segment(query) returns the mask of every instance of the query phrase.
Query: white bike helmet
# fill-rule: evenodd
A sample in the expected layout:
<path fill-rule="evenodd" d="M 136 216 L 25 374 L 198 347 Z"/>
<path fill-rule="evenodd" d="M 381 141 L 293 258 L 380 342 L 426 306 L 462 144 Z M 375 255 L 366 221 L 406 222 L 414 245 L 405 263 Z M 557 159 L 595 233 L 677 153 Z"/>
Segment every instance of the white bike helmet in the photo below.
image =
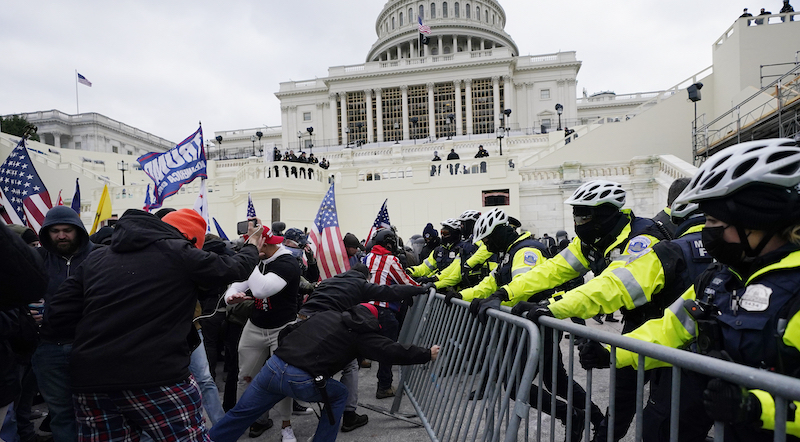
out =
<path fill-rule="evenodd" d="M 695 203 L 686 203 L 678 204 L 674 202 L 673 203 L 670 213 L 670 217 L 673 222 L 684 219 L 688 217 L 694 213 L 699 211 L 699 204 Z"/>
<path fill-rule="evenodd" d="M 676 198 L 674 205 L 696 202 L 727 196 L 750 184 L 768 184 L 786 188 L 793 187 L 800 183 L 800 149 L 794 140 L 785 139 L 770 139 L 746 142 L 720 151 L 703 163 L 684 191 Z"/>
<path fill-rule="evenodd" d="M 463 222 L 464 221 L 473 220 L 471 221 L 476 221 L 480 218 L 481 212 L 474 210 L 466 210 L 459 216 L 458 220 Z"/>
<path fill-rule="evenodd" d="M 576 190 L 570 198 L 565 201 L 565 204 L 576 206 L 582 206 L 595 207 L 607 203 L 609 203 L 621 209 L 625 205 L 626 192 L 619 183 L 605 180 L 593 180 L 582 185 Z"/>
<path fill-rule="evenodd" d="M 476 241 L 482 240 L 491 234 L 497 226 L 505 225 L 509 225 L 509 219 L 506 213 L 502 209 L 496 208 L 483 214 L 480 217 L 477 221 L 474 228 L 474 236 L 473 240 Z"/>
<path fill-rule="evenodd" d="M 452 230 L 460 230 L 461 225 L 459 220 L 454 218 L 450 218 L 440 223 L 442 226 Z"/>

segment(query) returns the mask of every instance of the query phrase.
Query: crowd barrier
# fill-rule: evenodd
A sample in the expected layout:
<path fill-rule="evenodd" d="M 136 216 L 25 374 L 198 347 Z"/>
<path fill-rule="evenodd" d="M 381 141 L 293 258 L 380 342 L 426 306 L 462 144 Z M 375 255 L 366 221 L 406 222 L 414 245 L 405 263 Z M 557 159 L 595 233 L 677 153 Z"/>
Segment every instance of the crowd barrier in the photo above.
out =
<path fill-rule="evenodd" d="M 406 316 L 398 342 L 426 347 L 436 344 L 442 345 L 440 356 L 433 364 L 401 367 L 400 388 L 390 411 L 397 412 L 404 397 L 409 400 L 432 441 L 502 441 L 531 440 L 541 441 L 543 436 L 553 441 L 571 431 L 573 386 L 577 357 L 575 337 L 583 337 L 636 352 L 639 356 L 637 373 L 636 416 L 625 440 L 641 441 L 643 436 L 642 410 L 646 399 L 644 361 L 647 356 L 672 364 L 671 390 L 673 399 L 671 403 L 670 442 L 678 441 L 679 395 L 682 369 L 726 380 L 749 388 L 769 391 L 775 398 L 775 423 L 774 442 L 786 441 L 785 429 L 790 401 L 800 400 L 800 379 L 786 376 L 686 351 L 649 343 L 562 320 L 543 317 L 539 327 L 527 320 L 510 315 L 508 307 L 489 311 L 489 319 L 485 326 L 468 313 L 468 303 L 455 299 L 451 306 L 445 305 L 443 294 L 431 294 L 417 300 Z M 568 377 L 567 408 L 566 428 L 562 431 L 554 415 L 547 419 L 543 412 L 543 378 L 538 376 L 538 396 L 530 399 L 528 393 L 537 373 L 544 373 L 545 344 L 554 350 L 561 345 Z M 613 350 L 610 370 L 584 370 L 578 366 L 579 379 L 586 391 L 586 403 L 579 408 L 589 410 L 594 390 L 607 379 L 608 397 L 598 397 L 599 404 L 608 404 L 611 416 L 607 440 L 613 440 L 616 373 Z M 719 422 L 714 425 L 713 438 L 717 441 L 724 441 L 724 426 Z M 558 358 L 554 358 L 550 391 L 557 391 L 556 366 Z M 587 413 L 584 425 L 584 441 L 590 441 L 590 420 Z M 556 396 L 552 395 L 549 409 L 556 410 Z M 544 342 L 545 335 L 553 335 L 553 342 Z M 570 334 L 562 342 L 559 331 Z M 515 400 L 517 390 L 523 392 L 519 401 Z M 548 327 L 559 332 L 546 334 Z M 530 400 L 536 405 L 533 416 Z"/>

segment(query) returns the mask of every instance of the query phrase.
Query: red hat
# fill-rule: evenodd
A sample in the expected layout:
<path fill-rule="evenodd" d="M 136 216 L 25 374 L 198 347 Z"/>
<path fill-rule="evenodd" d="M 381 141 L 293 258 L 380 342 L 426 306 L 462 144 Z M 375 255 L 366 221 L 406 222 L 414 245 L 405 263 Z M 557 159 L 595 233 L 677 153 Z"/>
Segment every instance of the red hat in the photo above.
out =
<path fill-rule="evenodd" d="M 370 303 L 362 303 L 358 305 L 360 305 L 365 307 L 369 309 L 370 311 L 375 317 L 377 320 L 379 315 L 376 306 Z"/>
<path fill-rule="evenodd" d="M 182 209 L 166 214 L 161 220 L 171 225 L 179 230 L 188 240 L 193 241 L 195 245 L 198 249 L 202 249 L 204 242 L 207 227 L 205 219 L 199 213 L 192 209 Z"/>
<path fill-rule="evenodd" d="M 265 243 L 272 244 L 280 244 L 284 242 L 284 237 L 280 236 L 274 235 L 269 227 L 263 226 L 262 236 L 265 240 Z"/>

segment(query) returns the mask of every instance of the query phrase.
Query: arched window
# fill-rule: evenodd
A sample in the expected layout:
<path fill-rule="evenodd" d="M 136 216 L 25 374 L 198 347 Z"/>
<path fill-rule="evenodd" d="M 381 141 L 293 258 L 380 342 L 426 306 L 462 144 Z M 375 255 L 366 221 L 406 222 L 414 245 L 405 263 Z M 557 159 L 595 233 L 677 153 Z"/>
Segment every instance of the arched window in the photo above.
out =
<path fill-rule="evenodd" d="M 478 6 L 476 6 L 476 20 L 478 20 L 479 21 L 481 17 L 480 11 L 480 7 Z"/>
<path fill-rule="evenodd" d="M 399 25 L 401 28 L 404 24 L 404 17 L 403 12 L 400 12 L 399 15 Z"/>
<path fill-rule="evenodd" d="M 465 9 L 466 14 L 466 18 L 469 19 L 471 18 L 471 12 L 470 5 L 468 4 L 466 4 Z"/>
<path fill-rule="evenodd" d="M 460 7 L 458 2 L 455 2 L 454 7 L 454 14 L 455 18 L 460 18 Z"/>
<path fill-rule="evenodd" d="M 488 9 L 487 8 L 484 12 L 485 18 L 485 22 L 488 23 L 489 21 Z"/>
<path fill-rule="evenodd" d="M 436 18 L 436 10 L 435 3 L 431 3 L 430 8 L 430 18 Z"/>
<path fill-rule="evenodd" d="M 443 2 L 442 5 L 442 18 L 448 18 L 448 6 L 447 2 Z"/>
<path fill-rule="evenodd" d="M 394 30 L 395 28 L 395 18 L 393 15 L 392 20 L 392 25 L 391 29 Z"/>
<path fill-rule="evenodd" d="M 411 8 L 408 9 L 408 14 L 409 24 L 412 24 L 413 20 L 413 9 Z"/>
<path fill-rule="evenodd" d="M 420 5 L 419 8 L 419 17 L 423 18 L 424 20 L 424 5 Z"/>
<path fill-rule="evenodd" d="M 493 20 L 493 24 L 497 25 L 495 24 L 497 24 L 496 14 L 493 13 L 492 16 Z"/>

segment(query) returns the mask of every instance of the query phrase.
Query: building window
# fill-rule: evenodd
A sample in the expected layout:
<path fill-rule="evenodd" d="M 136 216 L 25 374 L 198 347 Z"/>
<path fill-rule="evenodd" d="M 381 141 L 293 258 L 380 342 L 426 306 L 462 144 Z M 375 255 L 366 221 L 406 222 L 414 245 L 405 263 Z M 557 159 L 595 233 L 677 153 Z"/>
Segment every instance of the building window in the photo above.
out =
<path fill-rule="evenodd" d="M 455 2 L 454 7 L 454 14 L 455 18 L 460 18 L 460 6 L 458 2 Z"/>
<path fill-rule="evenodd" d="M 413 9 L 409 8 L 408 11 L 408 15 L 407 15 L 409 20 L 409 24 L 412 24 L 413 18 Z"/>
<path fill-rule="evenodd" d="M 447 2 L 443 2 L 442 7 L 442 18 L 448 18 L 448 6 Z"/>
<path fill-rule="evenodd" d="M 382 103 L 382 111 L 383 117 L 382 121 L 383 127 L 384 137 L 386 141 L 394 141 L 403 139 L 402 100 L 402 94 L 400 88 L 384 89 L 381 95 Z"/>
<path fill-rule="evenodd" d="M 348 144 L 355 143 L 359 145 L 367 141 L 367 120 L 366 97 L 363 91 L 347 92 L 347 126 L 349 133 L 345 133 L 348 137 Z"/>
<path fill-rule="evenodd" d="M 541 124 L 542 128 L 550 129 L 552 127 L 552 123 L 550 118 L 545 118 L 541 120 Z"/>
<path fill-rule="evenodd" d="M 478 6 L 476 6 L 476 20 L 478 20 L 479 21 L 481 17 L 480 11 L 480 7 Z"/>
<path fill-rule="evenodd" d="M 482 199 L 484 207 L 500 206 L 509 205 L 510 203 L 510 194 L 509 189 L 500 189 L 496 190 L 488 190 L 482 191 Z"/>
<path fill-rule="evenodd" d="M 129 150 L 127 151 L 127 155 L 133 155 L 133 152 Z"/>
<path fill-rule="evenodd" d="M 490 78 L 478 79 L 473 80 L 472 87 L 473 133 L 480 134 L 491 133 L 495 131 L 494 126 L 494 113 L 493 84 Z"/>
<path fill-rule="evenodd" d="M 81 144 L 82 146 L 81 142 L 75 142 L 75 148 L 76 150 L 80 150 L 81 148 Z"/>
<path fill-rule="evenodd" d="M 469 7 L 469 3 L 467 3 L 467 4 L 464 8 L 464 12 L 468 13 L 467 14 L 467 18 L 473 18 L 469 16 L 472 14 L 472 10 Z"/>
<path fill-rule="evenodd" d="M 426 85 L 408 86 L 409 127 L 410 129 L 410 135 L 412 139 L 423 138 L 427 137 L 429 132 L 428 127 L 428 94 Z M 417 120 L 416 124 L 412 123 L 415 116 Z"/>
<path fill-rule="evenodd" d="M 395 17 L 393 16 L 391 20 L 392 25 L 391 29 L 394 30 L 395 28 Z"/>
<path fill-rule="evenodd" d="M 114 153 L 118 153 L 119 149 L 118 146 L 112 146 L 112 152 Z"/>
<path fill-rule="evenodd" d="M 420 5 L 419 8 L 419 17 L 424 19 L 424 5 Z"/>
<path fill-rule="evenodd" d="M 484 11 L 485 18 L 485 22 L 487 22 L 488 24 L 489 20 L 488 9 Z"/>
<path fill-rule="evenodd" d="M 550 89 L 541 89 L 540 92 L 540 99 L 550 99 Z"/>
<path fill-rule="evenodd" d="M 311 112 L 304 112 L 303 115 L 303 120 L 306 121 L 311 121 Z"/>
<path fill-rule="evenodd" d="M 497 24 L 496 14 L 493 13 L 492 17 L 493 19 L 493 24 L 497 25 L 495 24 Z"/>
<path fill-rule="evenodd" d="M 404 17 L 403 12 L 400 12 L 399 15 L 399 25 L 401 28 L 404 24 Z"/>
<path fill-rule="evenodd" d="M 430 17 L 431 19 L 436 18 L 436 14 L 435 9 L 436 11 L 435 3 L 431 3 L 430 10 Z"/>

